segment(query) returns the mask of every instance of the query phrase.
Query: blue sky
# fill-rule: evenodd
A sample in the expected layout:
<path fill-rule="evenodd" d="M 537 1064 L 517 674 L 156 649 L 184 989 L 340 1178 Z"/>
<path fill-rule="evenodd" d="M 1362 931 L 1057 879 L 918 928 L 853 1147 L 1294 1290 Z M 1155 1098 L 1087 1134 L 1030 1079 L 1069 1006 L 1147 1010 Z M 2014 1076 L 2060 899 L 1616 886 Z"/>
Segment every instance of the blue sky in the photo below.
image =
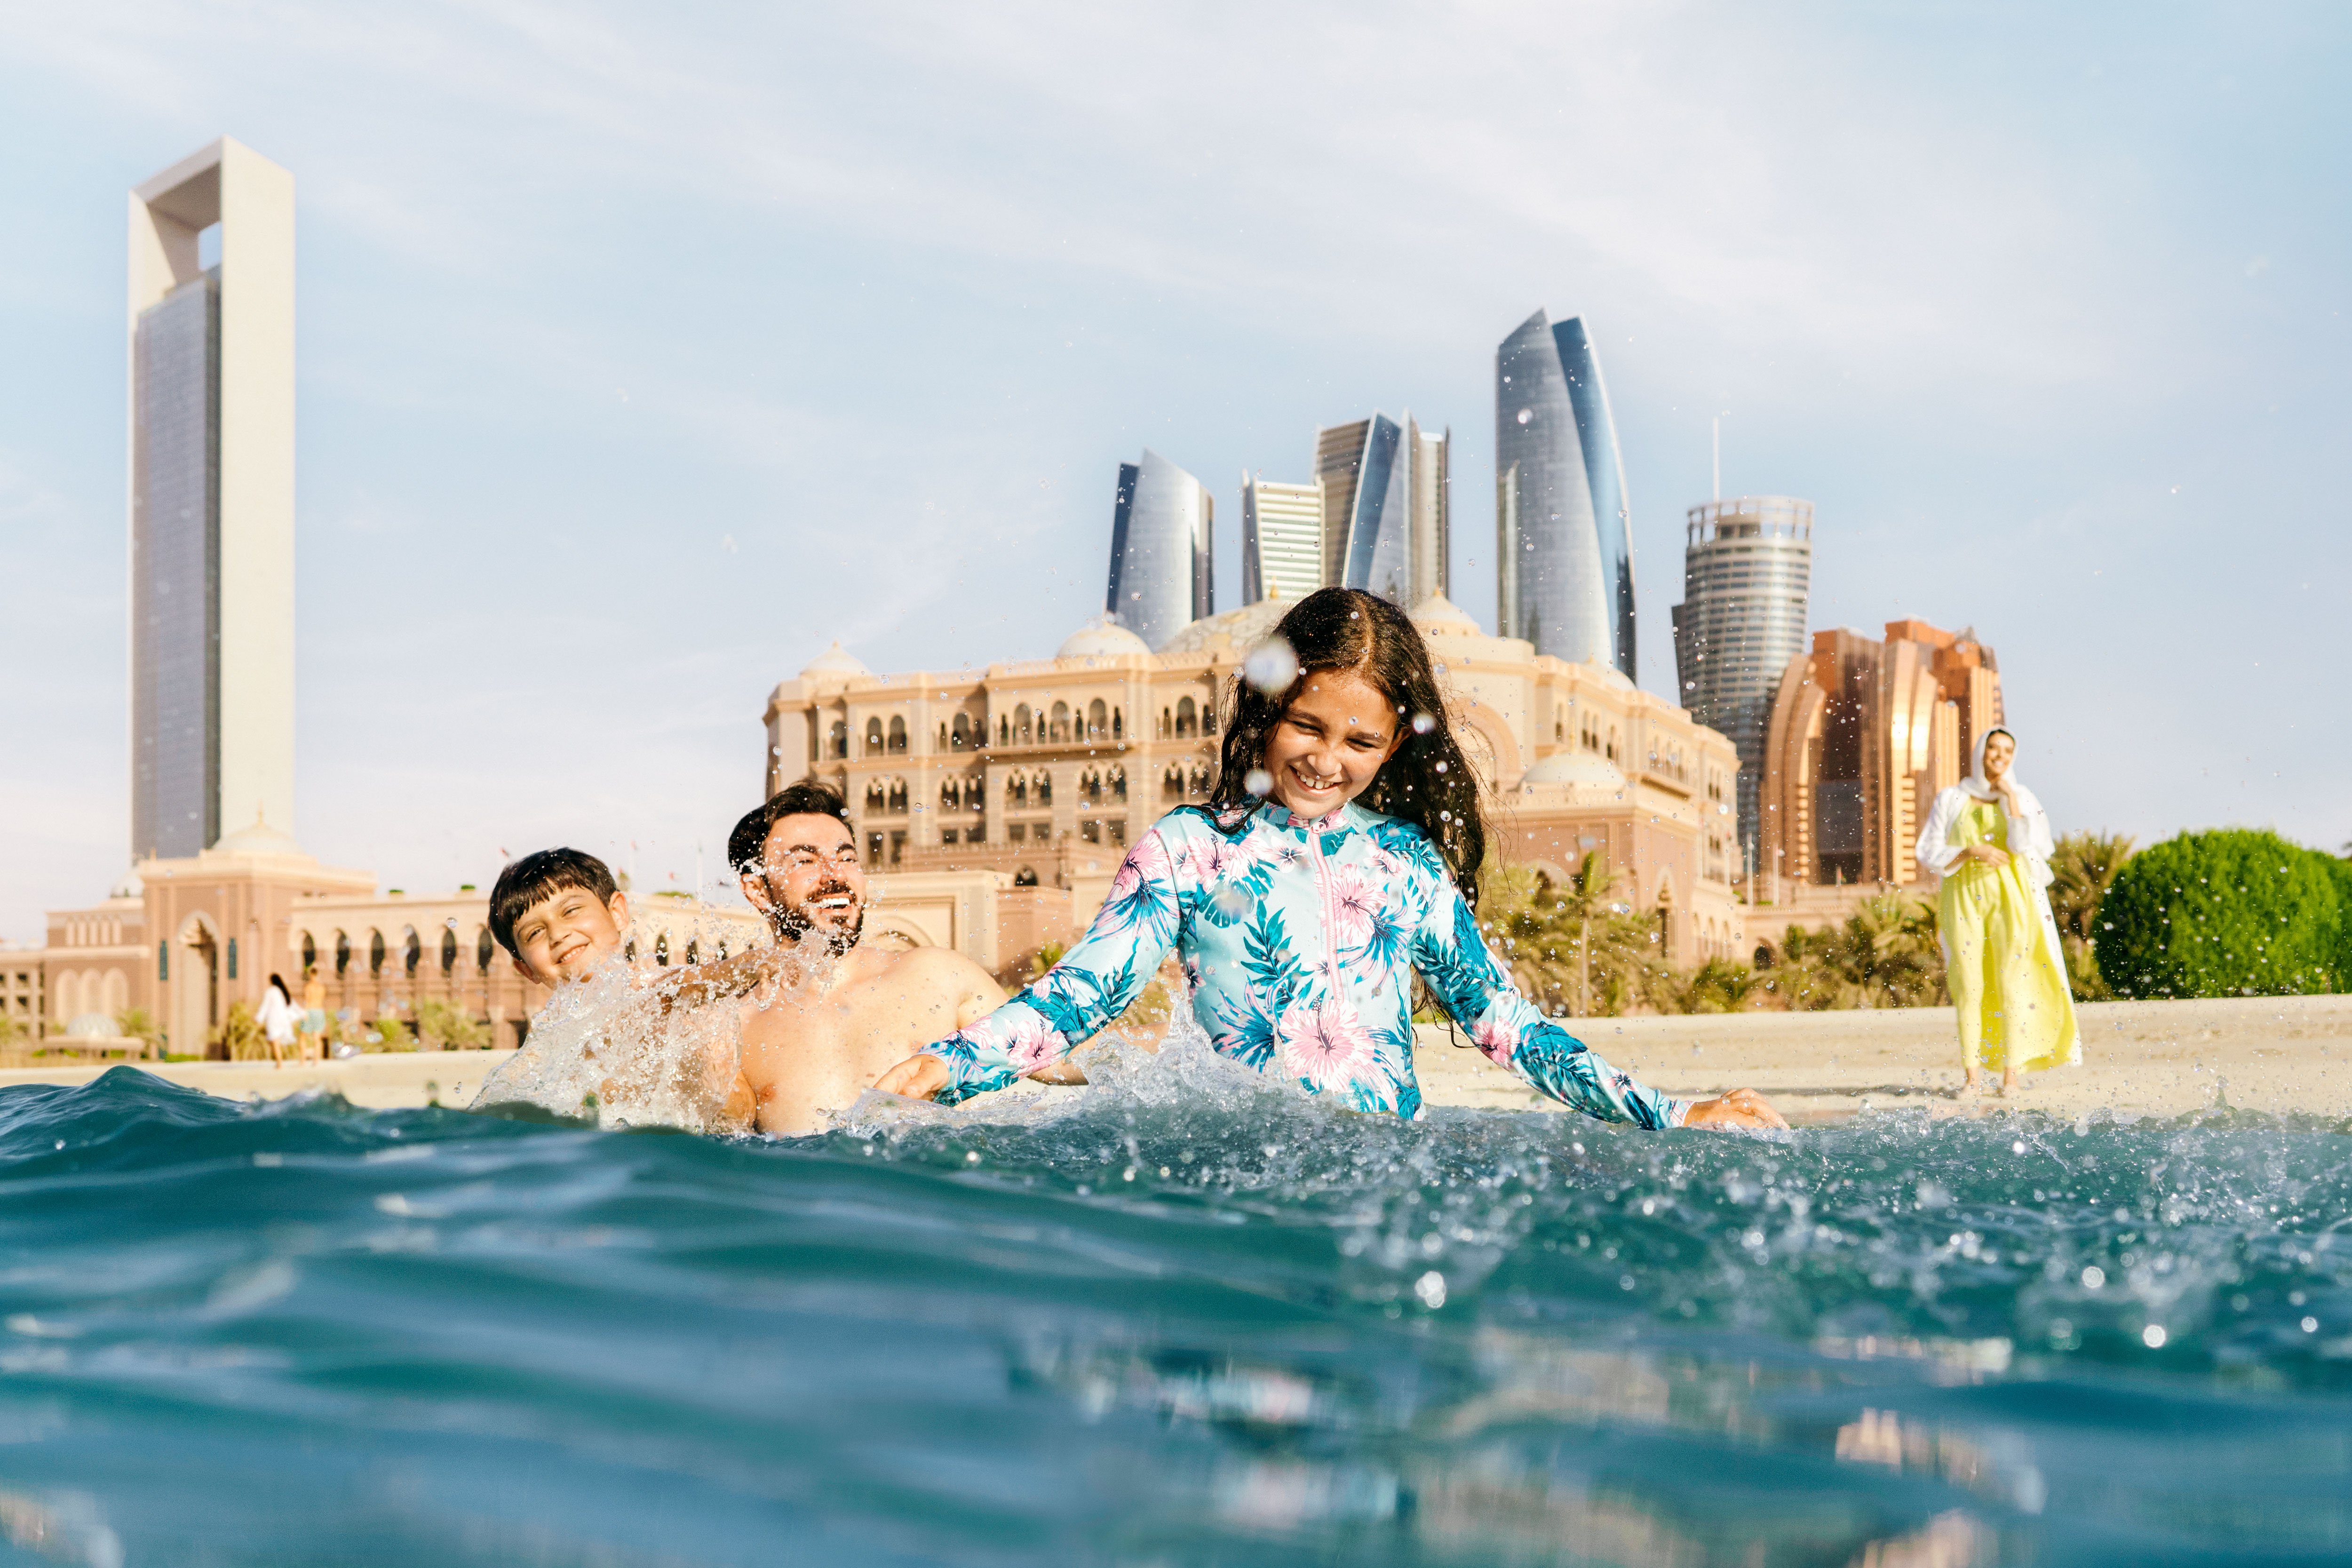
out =
<path fill-rule="evenodd" d="M 505 853 L 570 840 L 634 865 L 643 886 L 714 873 L 727 827 L 759 793 L 764 694 L 837 637 L 877 670 L 1043 656 L 1100 604 L 1116 465 L 1148 443 L 1202 478 L 1218 499 L 1221 608 L 1238 597 L 1238 472 L 1305 478 L 1313 428 L 1380 407 L 1454 429 L 1455 598 L 1492 621 L 1492 349 L 1533 308 L 1585 316 L 1605 358 L 1634 510 L 1643 684 L 1669 692 L 1684 509 L 1708 495 L 1708 418 L 1723 416 L 1725 489 L 1802 494 L 1819 505 L 1813 625 L 1973 624 L 2000 652 L 2021 763 L 2063 829 L 2263 825 L 2331 848 L 2352 838 L 2352 749 L 2342 688 L 2347 334 L 2350 14 L 2336 6 L 1560 5 L 739 7 L 180 5 L 0 4 L 0 132 L 18 152 L 1 191 L 0 648 L 12 721 L 0 753 L 0 937 L 37 939 L 41 910 L 97 896 L 125 861 L 123 191 L 225 132 L 292 169 L 299 202 L 299 837 L 319 856 L 417 889 L 489 880 Z"/>

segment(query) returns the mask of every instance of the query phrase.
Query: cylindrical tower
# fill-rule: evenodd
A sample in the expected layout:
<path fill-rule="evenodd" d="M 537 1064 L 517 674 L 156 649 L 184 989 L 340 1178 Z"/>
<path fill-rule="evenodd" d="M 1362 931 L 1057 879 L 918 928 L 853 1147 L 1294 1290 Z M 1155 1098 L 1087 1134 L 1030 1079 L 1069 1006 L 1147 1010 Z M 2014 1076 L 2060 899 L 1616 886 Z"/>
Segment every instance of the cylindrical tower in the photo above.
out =
<path fill-rule="evenodd" d="M 1672 611 L 1681 700 L 1697 721 L 1731 739 L 1741 762 L 1736 794 L 1738 834 L 1743 848 L 1756 842 L 1759 791 L 1774 689 L 1789 661 L 1806 650 L 1813 512 L 1811 502 L 1790 497 L 1744 497 L 1690 507 L 1687 516 L 1685 600 Z"/>

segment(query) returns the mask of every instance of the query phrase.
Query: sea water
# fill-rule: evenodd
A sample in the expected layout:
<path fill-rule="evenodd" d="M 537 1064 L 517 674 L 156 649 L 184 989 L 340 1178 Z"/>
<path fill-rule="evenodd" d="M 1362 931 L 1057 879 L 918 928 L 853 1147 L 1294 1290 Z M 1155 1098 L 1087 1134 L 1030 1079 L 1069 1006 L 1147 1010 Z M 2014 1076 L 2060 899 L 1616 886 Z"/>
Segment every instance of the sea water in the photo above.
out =
<path fill-rule="evenodd" d="M 2338 1563 L 2352 1557 L 2352 1300 L 2345 1292 L 2352 1151 L 2339 1126 L 2221 1112 L 2173 1121 L 1882 1114 L 1789 1134 L 1646 1133 L 1557 1114 L 1438 1110 L 1418 1124 L 1353 1114 L 1233 1068 L 1182 1039 L 1161 1059 L 1108 1062 L 1097 1088 L 942 1110 L 873 1100 L 834 1134 L 781 1142 L 562 1126 L 447 1110 L 361 1111 L 329 1096 L 241 1106 L 120 1068 L 87 1087 L 0 1089 L 0 1561 L 96 1564 L 1707 1563 L 1947 1568 L 1970 1563 Z"/>

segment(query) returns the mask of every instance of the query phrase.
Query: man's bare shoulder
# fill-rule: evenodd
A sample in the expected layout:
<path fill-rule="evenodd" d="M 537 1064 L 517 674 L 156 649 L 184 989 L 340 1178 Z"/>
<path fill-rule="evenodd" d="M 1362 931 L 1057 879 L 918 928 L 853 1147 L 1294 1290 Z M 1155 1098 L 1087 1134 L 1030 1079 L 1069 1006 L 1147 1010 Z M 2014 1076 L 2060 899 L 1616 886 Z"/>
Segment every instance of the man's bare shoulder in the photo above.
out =
<path fill-rule="evenodd" d="M 995 978 L 979 964 L 954 948 L 933 946 L 914 947 L 895 955 L 888 973 L 908 983 L 919 982 L 961 992 L 982 986 L 996 988 Z"/>

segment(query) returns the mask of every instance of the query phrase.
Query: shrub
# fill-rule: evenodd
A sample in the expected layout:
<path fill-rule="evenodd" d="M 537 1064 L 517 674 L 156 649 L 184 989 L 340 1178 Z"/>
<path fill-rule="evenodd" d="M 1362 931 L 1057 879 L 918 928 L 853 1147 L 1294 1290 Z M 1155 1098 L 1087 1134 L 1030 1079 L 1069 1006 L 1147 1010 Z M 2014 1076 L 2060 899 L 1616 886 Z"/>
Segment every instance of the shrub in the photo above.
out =
<path fill-rule="evenodd" d="M 385 1014 L 374 1020 L 363 1048 L 375 1051 L 396 1052 L 413 1051 L 417 1047 L 406 1025 L 395 1016 Z"/>
<path fill-rule="evenodd" d="M 463 1008 L 440 999 L 425 999 L 416 1004 L 417 1033 L 444 1050 L 485 1048 L 490 1041 L 490 1029 L 487 1023 L 476 1020 Z"/>
<path fill-rule="evenodd" d="M 220 1047 L 227 1060 L 258 1059 L 268 1055 L 267 1039 L 252 1010 L 247 1003 L 239 1001 L 232 1004 L 219 1026 L 213 1032 L 210 1043 Z"/>
<path fill-rule="evenodd" d="M 2339 880 L 2327 857 L 2297 847 L 2267 831 L 2223 829 L 2182 835 L 2133 857 L 2122 866 L 2100 907 L 2096 957 L 2102 977 L 2118 995 L 2137 998 L 2313 994 L 2334 986 L 2340 961 Z"/>
<path fill-rule="evenodd" d="M 152 1016 L 144 1008 L 131 1007 L 118 1016 L 114 1023 L 119 1037 L 141 1040 L 152 1052 L 162 1045 L 162 1033 Z"/>
<path fill-rule="evenodd" d="M 1784 936 L 1781 959 L 1766 985 L 1792 1010 L 1814 1010 L 1940 1005 L 1949 1000 L 1934 904 L 1899 893 L 1885 893 L 1864 902 L 1842 925 L 1811 931 L 1792 924 Z"/>

